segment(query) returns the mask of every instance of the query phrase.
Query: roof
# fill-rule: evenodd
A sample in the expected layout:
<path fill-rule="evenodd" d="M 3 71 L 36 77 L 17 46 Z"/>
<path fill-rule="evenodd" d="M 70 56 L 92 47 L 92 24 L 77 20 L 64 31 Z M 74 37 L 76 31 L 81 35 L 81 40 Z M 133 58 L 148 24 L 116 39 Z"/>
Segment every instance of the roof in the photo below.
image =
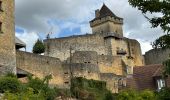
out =
<path fill-rule="evenodd" d="M 19 48 L 26 47 L 26 44 L 17 37 L 15 37 L 15 43 L 17 50 Z"/>
<path fill-rule="evenodd" d="M 117 17 L 104 3 L 102 7 L 100 10 L 100 17 L 110 16 Z"/>
<path fill-rule="evenodd" d="M 127 79 L 127 87 L 130 88 L 134 88 L 140 90 L 149 89 L 154 90 L 156 89 L 156 85 L 154 81 L 154 77 L 157 76 L 161 76 L 163 66 L 160 64 L 154 64 L 156 65 L 152 65 L 142 66 L 134 67 L 133 72 L 133 73 L 132 77 L 128 78 Z"/>
<path fill-rule="evenodd" d="M 114 17 L 120 19 L 124 19 L 117 16 L 104 4 L 103 5 L 99 11 L 99 16 L 92 20 L 92 21 L 97 19 L 102 18 L 108 16 Z"/>

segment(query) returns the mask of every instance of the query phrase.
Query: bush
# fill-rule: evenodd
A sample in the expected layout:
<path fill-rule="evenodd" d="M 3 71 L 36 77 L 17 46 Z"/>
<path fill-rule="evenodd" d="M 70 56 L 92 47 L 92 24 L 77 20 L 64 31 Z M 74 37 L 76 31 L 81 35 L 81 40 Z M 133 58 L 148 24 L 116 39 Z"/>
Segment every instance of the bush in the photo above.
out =
<path fill-rule="evenodd" d="M 158 97 L 158 100 L 170 100 L 170 88 L 162 88 L 160 92 L 157 93 Z"/>
<path fill-rule="evenodd" d="M 105 96 L 105 100 L 114 100 L 114 96 L 113 95 L 110 91 L 106 93 Z"/>
<path fill-rule="evenodd" d="M 21 84 L 17 78 L 13 77 L 0 77 L 0 93 L 4 93 L 6 91 L 10 91 L 8 92 L 14 93 L 19 92 L 21 89 Z"/>
<path fill-rule="evenodd" d="M 153 91 L 147 90 L 142 91 L 140 94 L 140 98 L 141 96 L 142 100 L 155 100 L 156 99 L 156 95 Z"/>
<path fill-rule="evenodd" d="M 47 76 L 42 80 L 38 78 L 35 78 L 29 77 L 29 82 L 28 80 L 27 87 L 28 87 L 32 88 L 34 93 L 36 94 L 41 92 L 46 99 L 47 100 L 53 100 L 56 96 L 57 94 L 54 88 L 50 88 L 49 85 L 49 81 L 51 78 L 50 74 L 49 76 Z"/>

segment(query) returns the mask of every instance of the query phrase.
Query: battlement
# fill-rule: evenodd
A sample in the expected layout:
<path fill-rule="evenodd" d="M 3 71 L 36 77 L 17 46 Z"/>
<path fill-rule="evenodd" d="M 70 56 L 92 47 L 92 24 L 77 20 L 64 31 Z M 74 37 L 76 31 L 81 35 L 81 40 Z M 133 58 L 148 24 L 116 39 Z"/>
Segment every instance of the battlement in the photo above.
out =
<path fill-rule="evenodd" d="M 118 18 L 109 16 L 101 18 L 99 18 L 93 19 L 95 20 L 90 21 L 90 26 L 93 27 L 101 24 L 109 21 L 112 22 L 116 23 L 114 24 L 119 24 L 123 25 L 123 19 L 122 18 Z"/>
<path fill-rule="evenodd" d="M 94 34 L 98 33 L 96 34 L 99 34 L 105 35 L 105 33 L 114 33 L 119 34 L 119 37 L 123 37 L 123 31 L 122 27 L 123 23 L 123 18 L 121 18 L 117 16 L 104 4 L 100 10 L 99 9 L 95 11 L 96 16 L 95 17 L 91 22 L 90 20 L 90 25 L 92 29 L 92 33 Z"/>

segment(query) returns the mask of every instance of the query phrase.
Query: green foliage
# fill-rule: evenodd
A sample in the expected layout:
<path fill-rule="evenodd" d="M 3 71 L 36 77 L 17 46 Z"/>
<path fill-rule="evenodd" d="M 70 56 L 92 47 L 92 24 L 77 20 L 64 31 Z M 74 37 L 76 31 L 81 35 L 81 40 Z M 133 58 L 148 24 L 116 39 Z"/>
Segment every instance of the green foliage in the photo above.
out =
<path fill-rule="evenodd" d="M 170 34 L 166 34 L 168 35 L 164 35 L 155 40 L 152 44 L 152 47 L 155 49 L 160 48 L 165 49 L 166 48 L 170 48 Z"/>
<path fill-rule="evenodd" d="M 34 78 L 30 76 L 28 78 L 28 83 L 24 84 L 20 83 L 20 82 L 15 75 L 9 73 L 9 74 L 5 75 L 7 76 L 0 77 L 0 92 L 3 93 L 4 93 L 3 100 L 54 100 L 57 95 L 57 89 L 55 88 L 50 88 L 49 85 L 49 80 L 53 77 L 50 75 L 46 76 L 44 79 Z"/>
<path fill-rule="evenodd" d="M 103 100 L 114 100 L 114 98 L 113 94 L 109 91 L 105 94 L 105 99 Z"/>
<path fill-rule="evenodd" d="M 16 77 L 0 77 L 0 93 L 4 93 L 6 91 L 13 92 L 11 93 L 19 92 L 21 89 L 21 84 Z"/>
<path fill-rule="evenodd" d="M 142 100 L 155 100 L 157 98 L 155 93 L 153 91 L 147 90 L 142 91 L 140 94 L 140 98 L 141 96 Z"/>
<path fill-rule="evenodd" d="M 84 100 L 113 100 L 113 94 L 109 91 L 106 89 L 106 82 L 93 80 L 89 80 L 81 77 L 76 77 L 78 78 L 73 78 L 71 81 L 71 92 L 73 96 L 79 99 Z"/>
<path fill-rule="evenodd" d="M 162 88 L 160 92 L 156 95 L 158 95 L 158 100 L 170 100 L 170 88 Z"/>
<path fill-rule="evenodd" d="M 145 90 L 140 92 L 130 89 L 122 91 L 117 95 L 116 100 L 157 100 L 157 98 L 154 92 L 149 90 Z"/>
<path fill-rule="evenodd" d="M 163 62 L 164 69 L 163 76 L 165 77 L 167 74 L 170 75 L 170 59 L 167 60 Z"/>
<path fill-rule="evenodd" d="M 48 86 L 49 84 L 49 80 L 52 78 L 51 75 L 46 76 L 43 80 L 42 80 L 38 78 L 35 78 L 29 77 L 28 83 L 26 84 L 28 88 L 29 87 L 32 88 L 34 93 L 36 94 L 41 92 L 46 99 L 47 100 L 53 100 L 55 98 L 56 94 L 56 93 L 55 89 L 53 89 Z"/>
<path fill-rule="evenodd" d="M 34 44 L 33 49 L 33 53 L 38 54 L 44 53 L 45 51 L 45 46 L 42 41 L 38 39 L 36 43 Z"/>
<path fill-rule="evenodd" d="M 160 26 L 163 30 L 169 32 L 170 30 L 170 9 L 169 11 L 170 7 L 170 0 L 129 0 L 130 5 L 134 6 L 132 7 L 137 7 L 138 9 L 142 11 L 142 12 L 152 25 L 152 27 L 156 27 Z M 163 15 L 161 16 L 156 16 L 152 18 L 148 18 L 145 14 L 148 12 L 153 13 L 159 13 Z"/>
<path fill-rule="evenodd" d="M 4 100 L 46 100 L 42 94 L 41 92 L 37 94 L 34 93 L 32 88 L 29 88 L 25 91 L 23 91 L 19 93 L 13 94 L 15 93 L 11 93 L 7 91 L 8 92 L 5 92 L 3 99 Z"/>

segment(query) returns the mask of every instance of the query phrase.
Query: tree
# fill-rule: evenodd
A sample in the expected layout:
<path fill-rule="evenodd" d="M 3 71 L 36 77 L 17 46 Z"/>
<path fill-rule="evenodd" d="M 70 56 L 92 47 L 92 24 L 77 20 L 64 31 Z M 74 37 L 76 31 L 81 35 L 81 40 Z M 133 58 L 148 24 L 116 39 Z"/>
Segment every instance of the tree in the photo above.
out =
<path fill-rule="evenodd" d="M 160 26 L 164 31 L 168 33 L 170 30 L 170 0 L 129 0 L 129 4 L 136 8 L 138 8 L 138 10 L 141 10 L 144 15 L 149 21 L 152 25 L 153 28 Z M 147 12 L 154 13 L 159 13 L 163 15 L 161 16 L 156 16 L 152 18 L 147 17 L 146 14 Z"/>
<path fill-rule="evenodd" d="M 167 35 L 164 35 L 155 40 L 152 44 L 151 44 L 154 49 L 162 48 L 163 49 L 170 48 L 170 34 L 165 34 Z"/>
<path fill-rule="evenodd" d="M 33 49 L 33 53 L 38 54 L 44 53 L 45 51 L 45 46 L 42 41 L 38 39 L 36 43 L 34 44 Z"/>

